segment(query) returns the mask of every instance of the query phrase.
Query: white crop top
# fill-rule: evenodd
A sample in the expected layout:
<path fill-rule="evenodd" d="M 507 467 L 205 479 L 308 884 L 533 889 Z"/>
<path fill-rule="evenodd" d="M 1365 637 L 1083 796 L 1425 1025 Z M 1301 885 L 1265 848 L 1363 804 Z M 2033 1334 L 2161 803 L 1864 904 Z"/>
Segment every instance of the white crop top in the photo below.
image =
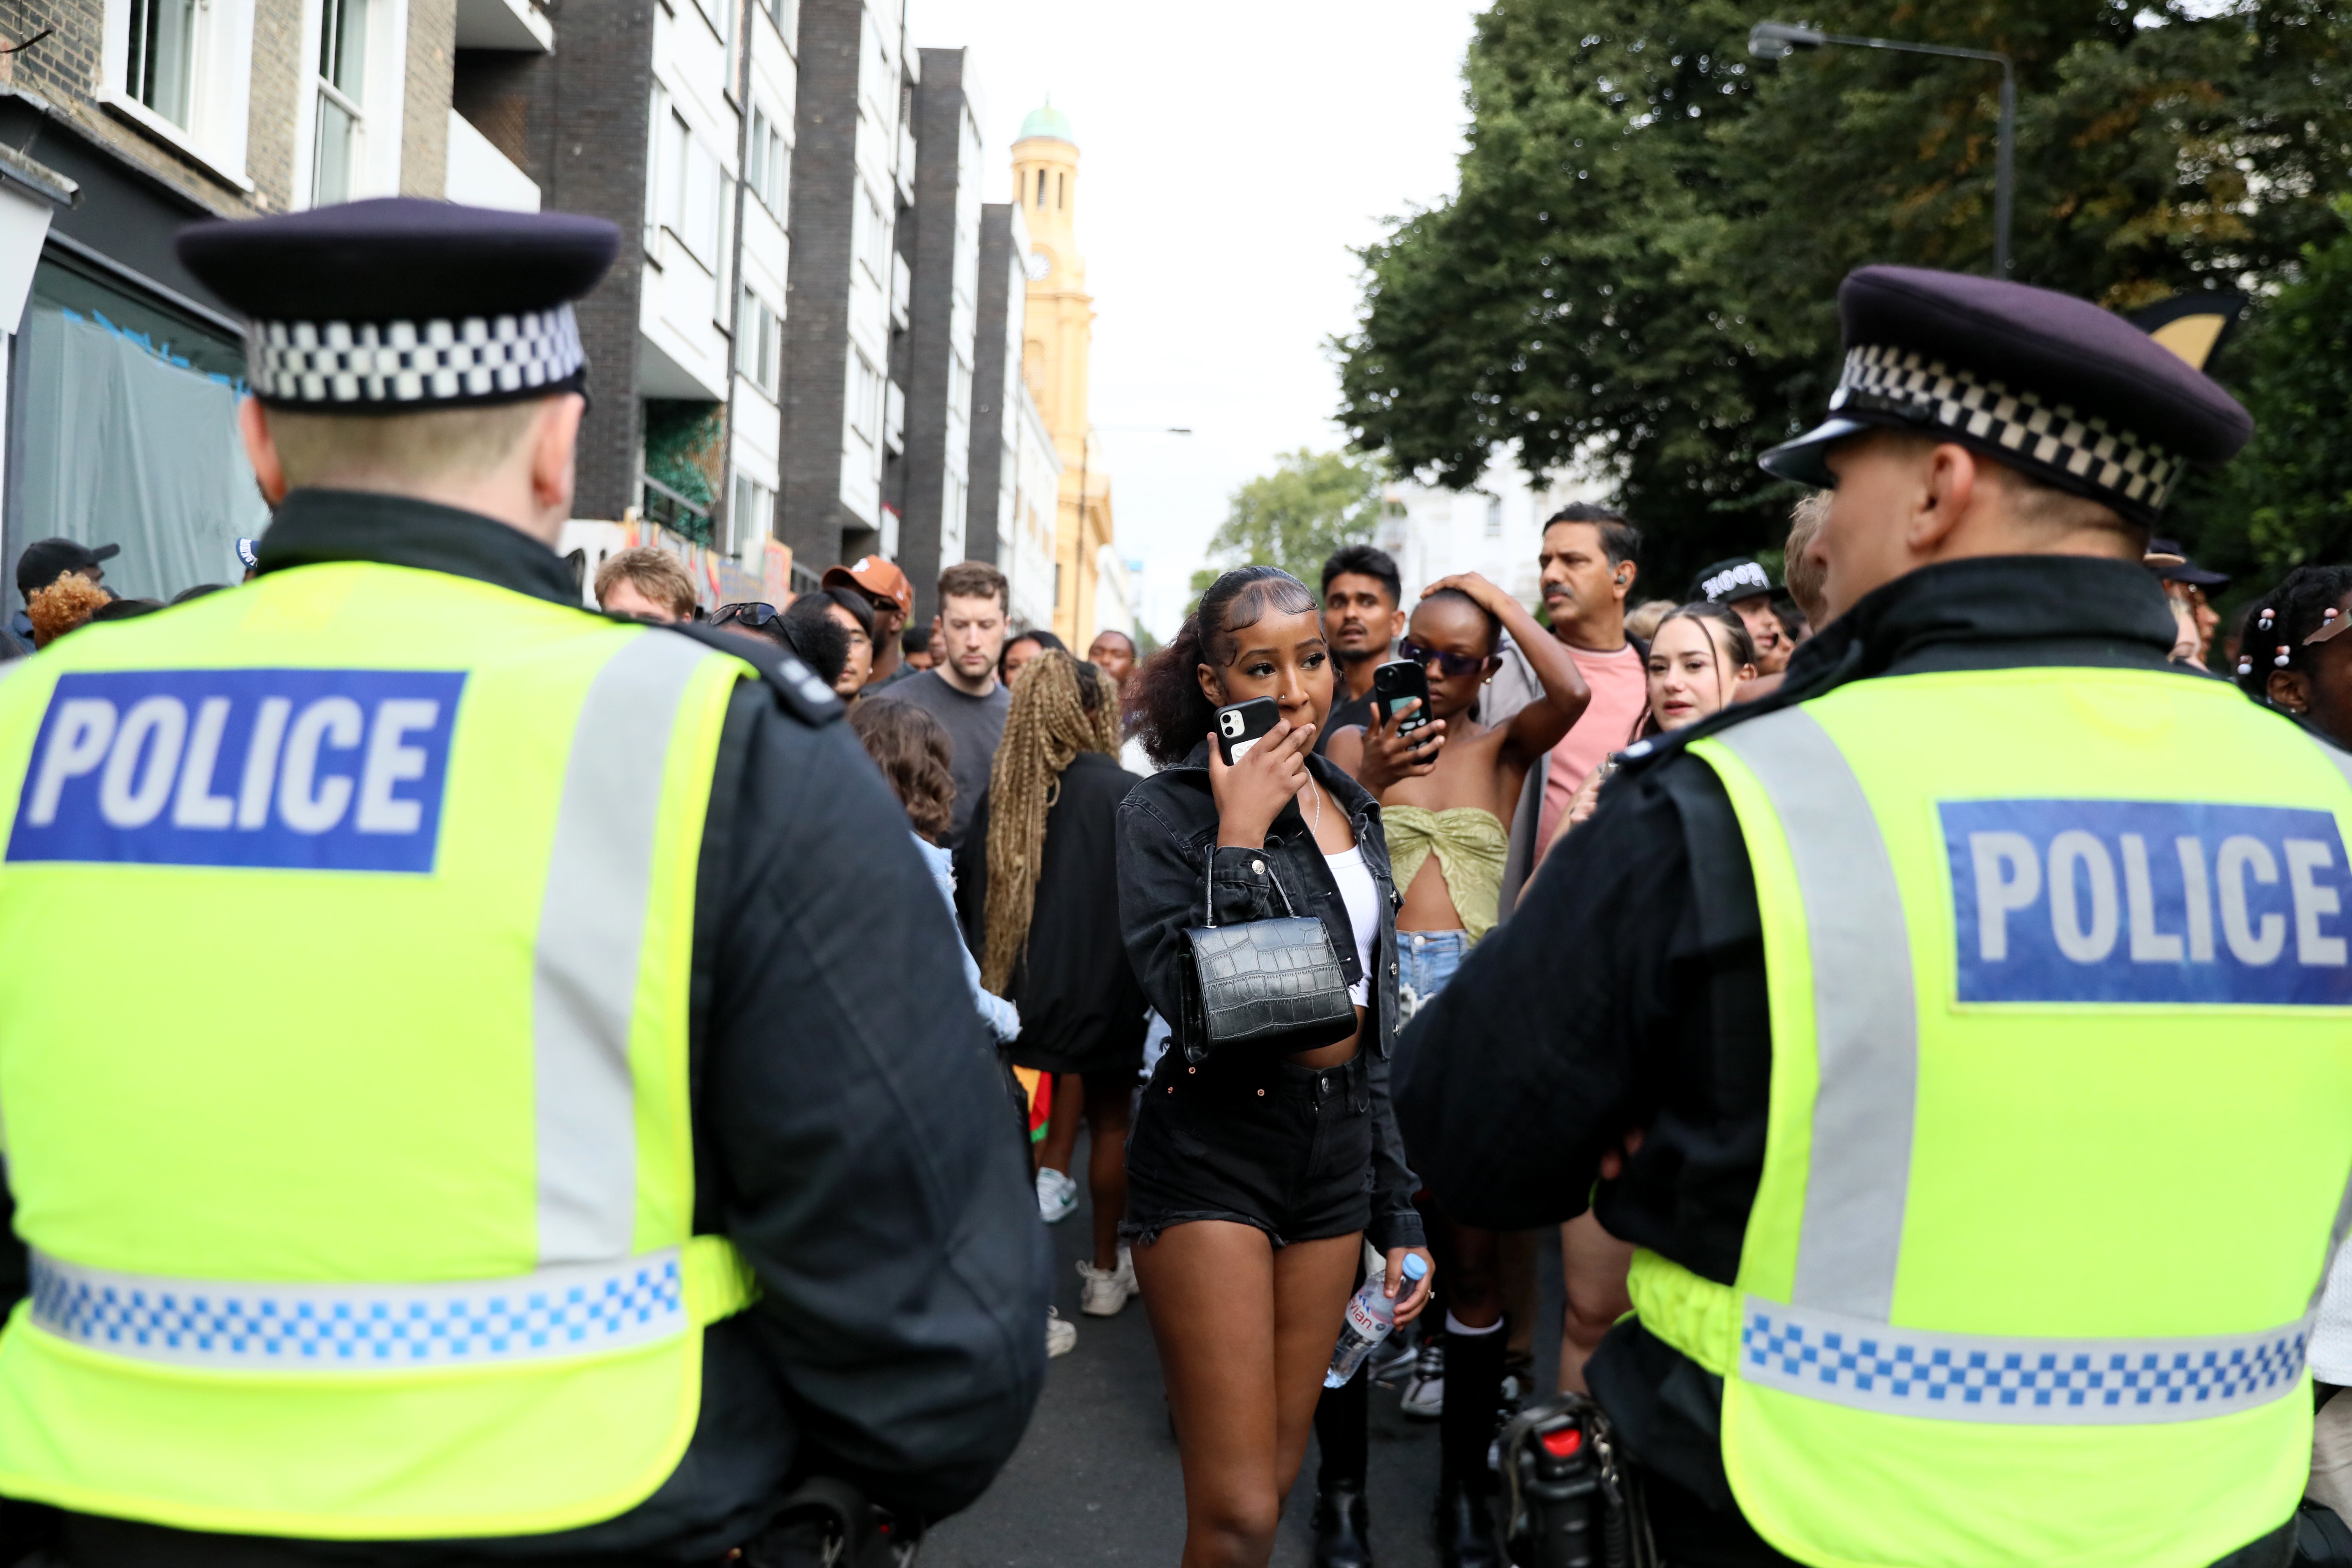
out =
<path fill-rule="evenodd" d="M 1361 977 L 1349 990 L 1350 1000 L 1357 1005 L 1369 1007 L 1370 984 L 1373 970 L 1373 951 L 1379 932 L 1379 892 L 1360 849 L 1352 847 L 1344 852 L 1324 856 L 1347 909 L 1358 954 Z"/>

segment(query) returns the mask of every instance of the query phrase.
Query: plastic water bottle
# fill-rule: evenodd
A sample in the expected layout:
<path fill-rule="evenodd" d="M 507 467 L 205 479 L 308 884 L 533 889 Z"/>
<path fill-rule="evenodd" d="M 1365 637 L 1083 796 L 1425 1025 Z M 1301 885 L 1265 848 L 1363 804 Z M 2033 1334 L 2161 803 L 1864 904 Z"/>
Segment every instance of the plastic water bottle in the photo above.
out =
<path fill-rule="evenodd" d="M 1369 1354 L 1393 1331 L 1396 1300 L 1410 1297 L 1429 1270 L 1426 1261 L 1418 1256 L 1410 1254 L 1403 1259 L 1399 1297 L 1392 1299 L 1384 1294 L 1384 1271 L 1370 1275 L 1348 1305 L 1324 1385 L 1327 1389 L 1341 1387 L 1356 1372 Z"/>

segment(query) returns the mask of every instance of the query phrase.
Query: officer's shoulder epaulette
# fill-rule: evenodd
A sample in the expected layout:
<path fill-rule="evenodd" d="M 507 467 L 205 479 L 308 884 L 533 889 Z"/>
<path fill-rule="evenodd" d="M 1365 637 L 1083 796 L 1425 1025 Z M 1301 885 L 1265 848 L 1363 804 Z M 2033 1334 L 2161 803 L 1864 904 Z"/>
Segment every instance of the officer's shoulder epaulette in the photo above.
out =
<path fill-rule="evenodd" d="M 815 727 L 840 720 L 846 709 L 837 696 L 805 664 L 785 649 L 698 623 L 672 623 L 667 629 L 741 659 L 758 670 L 766 685 L 777 694 L 787 711 L 803 722 Z"/>

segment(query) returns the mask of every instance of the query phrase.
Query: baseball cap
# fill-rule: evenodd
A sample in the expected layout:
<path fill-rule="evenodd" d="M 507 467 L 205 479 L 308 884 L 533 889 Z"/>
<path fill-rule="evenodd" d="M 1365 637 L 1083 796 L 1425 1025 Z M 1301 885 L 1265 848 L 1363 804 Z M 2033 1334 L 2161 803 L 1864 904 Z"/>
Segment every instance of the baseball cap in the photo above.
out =
<path fill-rule="evenodd" d="M 17 559 L 16 580 L 20 594 L 29 598 L 29 595 L 54 583 L 62 574 L 85 571 L 116 556 L 121 545 L 110 542 L 94 547 L 61 537 L 53 537 L 28 543 Z"/>
<path fill-rule="evenodd" d="M 1764 566 L 1752 557 L 1739 557 L 1724 560 L 1704 568 L 1693 580 L 1687 599 L 1722 605 L 1772 593 L 1774 585 Z"/>
<path fill-rule="evenodd" d="M 910 584 L 901 569 L 880 554 L 871 554 L 848 566 L 833 565 L 824 573 L 820 584 L 825 588 L 852 587 L 873 599 L 892 601 L 902 613 L 911 613 L 913 596 Z"/>

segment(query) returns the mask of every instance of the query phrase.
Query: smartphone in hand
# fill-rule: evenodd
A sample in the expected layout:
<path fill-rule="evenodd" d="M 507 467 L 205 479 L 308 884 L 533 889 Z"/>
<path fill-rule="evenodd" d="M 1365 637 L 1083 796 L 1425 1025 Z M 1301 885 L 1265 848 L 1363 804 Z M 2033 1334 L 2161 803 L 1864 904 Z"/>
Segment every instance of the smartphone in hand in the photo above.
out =
<path fill-rule="evenodd" d="M 1418 698 L 1422 706 L 1397 721 L 1396 732 L 1401 735 L 1411 733 L 1430 723 L 1428 678 L 1423 666 L 1409 661 L 1400 660 L 1381 664 L 1373 671 L 1372 690 L 1374 703 L 1384 717 L 1392 718 L 1410 701 Z"/>
<path fill-rule="evenodd" d="M 1234 765 L 1281 721 L 1277 703 L 1272 698 L 1258 698 L 1217 709 L 1215 718 L 1217 743 L 1226 765 Z"/>

